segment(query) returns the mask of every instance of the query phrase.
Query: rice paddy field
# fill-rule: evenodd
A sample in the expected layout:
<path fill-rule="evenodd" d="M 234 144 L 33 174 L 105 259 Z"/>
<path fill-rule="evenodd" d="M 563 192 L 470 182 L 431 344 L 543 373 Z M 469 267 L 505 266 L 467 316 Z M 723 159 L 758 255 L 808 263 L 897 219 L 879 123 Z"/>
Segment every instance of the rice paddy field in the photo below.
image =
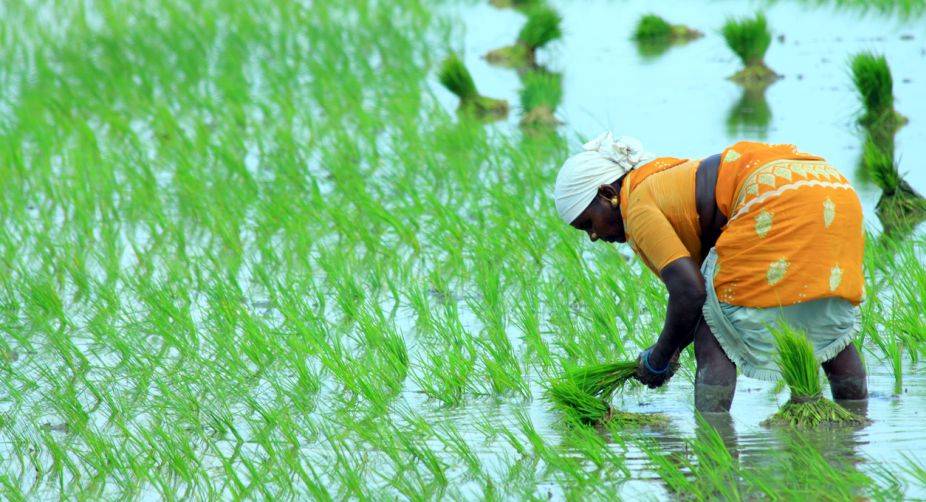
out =
<path fill-rule="evenodd" d="M 151 0 L 22 1 L 0 2 L 0 487 L 2 499 L 569 499 L 757 499 L 890 500 L 926 497 L 926 292 L 926 230 L 914 218 L 899 225 L 879 212 L 885 182 L 867 168 L 861 106 L 849 60 L 863 50 L 885 55 L 893 75 L 894 108 L 910 121 L 890 134 L 888 159 L 909 190 L 926 194 L 926 5 L 916 1 L 731 1 L 551 0 L 560 32 L 523 30 L 525 11 L 481 1 L 367 0 Z M 850 177 L 866 209 L 866 296 L 858 344 L 869 372 L 870 400 L 851 409 L 869 420 L 861 426 L 805 430 L 760 425 L 789 399 L 785 386 L 741 377 L 730 416 L 703 417 L 693 412 L 694 355 L 686 351 L 672 383 L 656 391 L 630 385 L 613 397 L 614 408 L 662 417 L 644 425 L 615 420 L 592 427 L 566 423 L 546 398 L 549 382 L 573 367 L 635 358 L 661 330 L 667 297 L 663 285 L 627 248 L 594 243 L 559 221 L 551 196 L 556 171 L 567 155 L 604 129 L 637 136 L 655 153 L 704 158 L 741 139 L 792 143 L 826 158 Z M 726 19 L 764 13 L 773 37 L 763 62 L 782 78 L 759 90 L 727 79 L 742 66 L 720 32 Z M 459 99 L 442 86 L 438 70 L 451 53 L 467 66 L 479 94 L 508 101 L 507 117 L 492 121 L 457 111 Z M 647 46 L 633 39 L 637 20 L 651 12 L 694 29 L 670 44 Z M 484 56 L 503 46 L 534 62 L 528 71 L 490 63 Z"/>

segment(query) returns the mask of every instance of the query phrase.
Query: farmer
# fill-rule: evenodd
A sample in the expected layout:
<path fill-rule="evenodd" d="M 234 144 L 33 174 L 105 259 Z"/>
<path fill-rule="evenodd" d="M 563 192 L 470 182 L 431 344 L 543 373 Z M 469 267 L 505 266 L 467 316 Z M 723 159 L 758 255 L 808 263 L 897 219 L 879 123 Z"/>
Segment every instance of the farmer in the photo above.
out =
<path fill-rule="evenodd" d="M 699 412 L 729 412 L 735 390 L 737 369 L 749 377 L 771 380 L 778 379 L 774 338 L 769 329 L 783 322 L 806 333 L 828 378 L 834 400 L 854 400 L 867 398 L 866 373 L 852 340 L 859 329 L 859 305 L 863 295 L 862 253 L 864 240 L 860 202 L 846 178 L 822 158 L 797 151 L 795 146 L 740 142 L 704 160 L 657 157 L 644 150 L 639 140 L 604 133 L 564 162 L 555 182 L 555 205 L 563 221 L 587 233 L 592 241 L 625 242 L 665 284 L 669 294 L 665 323 L 656 343 L 639 354 L 636 379 L 652 388 L 661 386 L 676 372 L 678 353 L 694 341 L 696 362 L 695 403 Z"/>

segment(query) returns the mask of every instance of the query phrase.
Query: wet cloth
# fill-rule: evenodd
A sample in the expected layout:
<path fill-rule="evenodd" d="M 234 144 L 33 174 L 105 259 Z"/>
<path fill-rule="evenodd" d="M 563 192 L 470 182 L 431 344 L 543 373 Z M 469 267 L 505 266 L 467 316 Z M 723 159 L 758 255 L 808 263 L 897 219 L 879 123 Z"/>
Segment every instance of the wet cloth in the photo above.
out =
<path fill-rule="evenodd" d="M 821 363 L 831 359 L 849 345 L 860 330 L 860 313 L 858 307 L 843 298 L 823 298 L 781 307 L 755 308 L 733 305 L 720 301 L 713 286 L 713 280 L 717 271 L 717 254 L 713 248 L 704 261 L 701 271 L 706 280 L 707 297 L 703 310 L 705 320 L 726 354 L 743 374 L 755 378 L 773 381 L 779 379 L 779 371 L 775 363 L 776 352 L 774 338 L 769 329 L 783 321 L 795 329 L 803 331 L 813 346 L 816 360 Z"/>
<path fill-rule="evenodd" d="M 647 266 L 658 275 L 662 268 L 678 258 L 690 257 L 698 263 L 701 258 L 700 228 L 695 199 L 695 178 L 700 161 L 665 157 L 660 157 L 628 174 L 621 188 L 621 211 L 628 244 Z"/>
<path fill-rule="evenodd" d="M 583 145 L 583 151 L 568 158 L 562 166 L 555 182 L 554 193 L 555 205 L 562 220 L 568 224 L 575 220 L 589 205 L 594 200 L 600 185 L 613 183 L 633 169 L 652 160 L 655 156 L 646 151 L 639 140 L 625 136 L 615 139 L 610 132 L 606 132 Z"/>
<path fill-rule="evenodd" d="M 762 143 L 740 142 L 723 151 L 716 189 L 716 201 L 721 212 L 729 219 L 715 246 L 719 262 L 713 285 L 719 300 L 725 303 L 747 307 L 785 306 L 823 298 L 842 298 L 857 306 L 863 298 L 862 260 L 864 243 L 861 205 L 857 195 L 845 177 L 821 157 L 798 152 L 793 145 L 769 145 Z"/>

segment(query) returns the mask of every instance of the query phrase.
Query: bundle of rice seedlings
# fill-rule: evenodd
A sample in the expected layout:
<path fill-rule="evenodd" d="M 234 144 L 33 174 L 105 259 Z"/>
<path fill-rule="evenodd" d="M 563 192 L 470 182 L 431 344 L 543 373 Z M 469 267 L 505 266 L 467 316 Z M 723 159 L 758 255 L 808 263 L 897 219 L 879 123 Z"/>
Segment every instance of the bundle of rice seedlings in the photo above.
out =
<path fill-rule="evenodd" d="M 523 75 L 523 85 L 520 95 L 521 105 L 525 113 L 520 122 L 522 126 L 531 127 L 531 126 L 548 127 L 556 126 L 560 123 L 554 115 L 554 111 L 562 99 L 561 74 L 534 70 Z"/>
<path fill-rule="evenodd" d="M 664 19 L 654 14 L 649 14 L 642 17 L 639 21 L 632 37 L 636 44 L 639 54 L 645 58 L 652 58 L 660 56 L 672 46 L 686 43 L 702 36 L 701 32 L 683 25 L 673 25 Z"/>
<path fill-rule="evenodd" d="M 484 57 L 491 63 L 507 67 L 518 68 L 536 66 L 536 51 L 550 42 L 561 37 L 562 33 L 560 28 L 561 18 L 559 14 L 551 8 L 546 6 L 539 6 L 529 10 L 527 22 L 518 34 L 515 44 L 490 51 Z"/>
<path fill-rule="evenodd" d="M 876 211 L 885 228 L 890 227 L 902 228 L 912 223 L 917 223 L 926 217 L 926 201 L 901 175 L 894 159 L 893 151 L 888 151 L 882 147 L 869 135 L 863 148 L 863 164 L 868 174 L 878 187 L 882 189 L 882 194 L 876 206 Z"/>
<path fill-rule="evenodd" d="M 684 42 L 699 38 L 704 35 L 699 31 L 680 24 L 676 25 L 671 24 L 663 18 L 654 14 L 647 14 L 640 19 L 637 25 L 633 35 L 634 40 L 643 42 L 660 40 L 674 42 Z"/>
<path fill-rule="evenodd" d="M 744 85 L 767 85 L 781 77 L 770 69 L 764 62 L 764 56 L 771 43 L 772 35 L 768 27 L 764 14 L 758 12 L 754 18 L 730 19 L 723 26 L 722 33 L 728 45 L 743 63 L 744 68 L 729 78 Z"/>
<path fill-rule="evenodd" d="M 664 423 L 666 419 L 660 415 L 623 412 L 612 409 L 608 402 L 616 391 L 635 375 L 637 365 L 635 361 L 598 364 L 571 370 L 551 384 L 548 393 L 555 408 L 563 413 L 569 422 L 592 424 L 607 422 L 614 422 L 630 425 L 646 425 Z"/>
<path fill-rule="evenodd" d="M 860 425 L 869 422 L 865 418 L 850 412 L 834 402 L 822 396 L 822 385 L 819 374 L 820 366 L 814 356 L 813 347 L 804 334 L 785 327 L 773 331 L 778 352 L 778 365 L 784 379 L 790 390 L 790 399 L 771 417 L 764 421 L 762 425 L 782 425 L 811 428 L 821 425 Z"/>
<path fill-rule="evenodd" d="M 473 114 L 482 117 L 505 117 L 508 112 L 508 101 L 490 98 L 480 95 L 477 90 L 471 75 L 464 64 L 456 54 L 452 54 L 443 61 L 438 74 L 439 81 L 443 85 L 460 99 L 459 108 L 461 112 Z"/>
<path fill-rule="evenodd" d="M 886 59 L 883 55 L 866 52 L 855 54 L 851 61 L 851 69 L 854 83 L 860 95 L 864 107 L 864 111 L 858 121 L 866 127 L 884 128 L 894 132 L 908 120 L 894 109 L 893 82 L 891 72 Z"/>

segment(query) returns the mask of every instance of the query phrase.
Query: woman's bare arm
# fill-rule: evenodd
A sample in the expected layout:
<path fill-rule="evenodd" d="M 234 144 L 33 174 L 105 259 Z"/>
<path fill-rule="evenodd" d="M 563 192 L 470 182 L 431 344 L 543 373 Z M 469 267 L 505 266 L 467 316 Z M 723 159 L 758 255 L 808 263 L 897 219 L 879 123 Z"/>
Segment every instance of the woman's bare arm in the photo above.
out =
<path fill-rule="evenodd" d="M 649 362 L 652 368 L 664 368 L 675 354 L 689 345 L 694 340 L 694 332 L 701 317 L 706 295 L 704 280 L 696 263 L 689 256 L 673 261 L 661 270 L 660 275 L 669 292 L 669 299 L 665 322 L 661 333 L 649 357 Z"/>

